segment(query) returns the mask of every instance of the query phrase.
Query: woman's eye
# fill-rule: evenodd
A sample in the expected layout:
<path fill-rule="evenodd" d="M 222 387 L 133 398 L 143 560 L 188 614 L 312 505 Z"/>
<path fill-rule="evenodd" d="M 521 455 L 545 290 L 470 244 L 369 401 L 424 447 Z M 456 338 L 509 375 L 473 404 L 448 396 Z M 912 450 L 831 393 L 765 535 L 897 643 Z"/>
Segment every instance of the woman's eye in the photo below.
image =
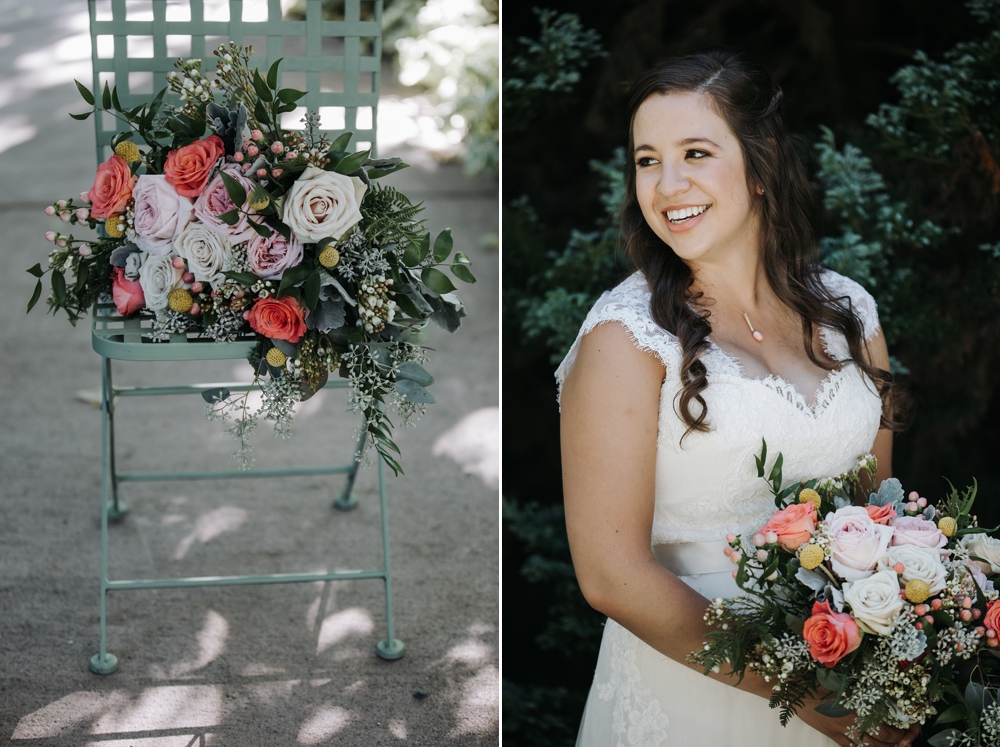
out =
<path fill-rule="evenodd" d="M 703 150 L 698 149 L 694 149 L 687 151 L 686 158 L 699 159 L 704 158 L 709 156 L 710 154 Z"/>
<path fill-rule="evenodd" d="M 656 163 L 656 159 L 649 157 L 642 157 L 637 159 L 635 163 L 638 168 L 643 168 L 651 165 Z"/>

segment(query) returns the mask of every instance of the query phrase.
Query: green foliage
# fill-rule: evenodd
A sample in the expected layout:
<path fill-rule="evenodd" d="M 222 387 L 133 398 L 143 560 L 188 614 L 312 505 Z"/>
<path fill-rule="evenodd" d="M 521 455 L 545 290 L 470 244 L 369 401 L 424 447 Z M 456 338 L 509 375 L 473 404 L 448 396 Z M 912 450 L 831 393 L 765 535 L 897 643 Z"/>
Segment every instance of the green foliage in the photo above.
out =
<path fill-rule="evenodd" d="M 564 687 L 522 686 L 505 679 L 503 683 L 503 732 L 505 739 L 519 747 L 550 747 L 557 745 L 572 747 L 576 737 L 576 720 L 583 706 L 583 696 Z"/>
<path fill-rule="evenodd" d="M 539 20 L 541 29 L 538 39 L 523 37 L 518 39 L 519 51 L 510 57 L 503 86 L 504 94 L 505 123 L 511 131 L 523 130 L 540 111 L 557 103 L 556 99 L 571 93 L 582 77 L 582 72 L 593 59 L 606 55 L 600 44 L 600 35 L 592 29 L 585 29 L 577 15 L 570 13 L 557 14 L 554 10 L 536 8 L 534 12 Z"/>

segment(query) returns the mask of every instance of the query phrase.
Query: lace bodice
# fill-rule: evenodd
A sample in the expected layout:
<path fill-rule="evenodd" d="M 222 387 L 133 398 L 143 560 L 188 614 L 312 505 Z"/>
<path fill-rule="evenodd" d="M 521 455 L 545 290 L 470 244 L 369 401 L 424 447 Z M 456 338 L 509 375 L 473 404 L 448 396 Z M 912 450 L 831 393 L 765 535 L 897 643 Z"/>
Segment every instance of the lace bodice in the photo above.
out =
<path fill-rule="evenodd" d="M 628 330 L 637 348 L 654 353 L 667 369 L 660 396 L 652 544 L 722 540 L 727 533 L 748 534 L 760 527 L 774 511 L 773 499 L 764 481 L 758 478 L 753 456 L 759 453 L 762 439 L 767 440 L 769 468 L 779 452 L 784 453 L 783 472 L 787 483 L 820 476 L 833 476 L 853 468 L 858 457 L 870 451 L 880 422 L 881 402 L 873 383 L 852 363 L 829 372 L 812 406 L 794 386 L 777 376 L 747 378 L 739 361 L 713 343 L 703 357 L 709 384 L 702 394 L 708 406 L 709 433 L 692 432 L 680 443 L 686 427 L 673 408 L 680 389 L 681 348 L 677 338 L 656 324 L 650 314 L 650 291 L 643 275 L 637 272 L 600 298 L 589 313 L 574 344 L 555 374 L 560 387 L 575 359 L 580 339 L 598 325 L 615 320 Z M 831 271 L 825 271 L 821 279 L 836 297 L 848 296 L 862 323 L 865 341 L 874 336 L 879 330 L 876 302 L 858 283 Z M 823 329 L 820 336 L 828 356 L 837 361 L 849 358 L 846 340 L 838 331 Z"/>

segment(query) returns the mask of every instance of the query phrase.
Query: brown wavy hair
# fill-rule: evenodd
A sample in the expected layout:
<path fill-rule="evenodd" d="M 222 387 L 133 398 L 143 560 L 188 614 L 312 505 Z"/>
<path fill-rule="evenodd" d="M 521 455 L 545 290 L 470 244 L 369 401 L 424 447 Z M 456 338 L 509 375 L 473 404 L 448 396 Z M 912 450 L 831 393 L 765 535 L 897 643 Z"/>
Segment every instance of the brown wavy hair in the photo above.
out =
<path fill-rule="evenodd" d="M 804 167 L 779 113 L 783 96 L 766 71 L 731 50 L 713 49 L 661 62 L 632 83 L 629 107 L 629 159 L 625 171 L 625 196 L 621 210 L 621 248 L 648 280 L 651 291 L 651 315 L 655 322 L 678 338 L 683 353 L 680 374 L 683 388 L 675 402 L 675 410 L 687 426 L 685 437 L 693 431 L 708 432 L 708 409 L 702 394 L 708 385 L 706 368 L 700 357 L 709 348 L 710 312 L 692 307 L 702 294 L 692 292 L 694 278 L 690 268 L 649 228 L 637 199 L 633 129 L 636 112 L 649 97 L 674 92 L 706 93 L 741 145 L 752 210 L 758 219 L 761 262 L 768 282 L 778 299 L 802 318 L 803 344 L 810 361 L 828 372 L 838 366 L 819 360 L 812 349 L 815 325 L 840 331 L 847 340 L 851 361 L 873 381 L 882 400 L 881 428 L 902 429 L 893 407 L 891 373 L 867 363 L 863 354 L 863 326 L 848 297 L 834 297 L 820 279 L 821 270 L 813 221 L 815 200 Z"/>

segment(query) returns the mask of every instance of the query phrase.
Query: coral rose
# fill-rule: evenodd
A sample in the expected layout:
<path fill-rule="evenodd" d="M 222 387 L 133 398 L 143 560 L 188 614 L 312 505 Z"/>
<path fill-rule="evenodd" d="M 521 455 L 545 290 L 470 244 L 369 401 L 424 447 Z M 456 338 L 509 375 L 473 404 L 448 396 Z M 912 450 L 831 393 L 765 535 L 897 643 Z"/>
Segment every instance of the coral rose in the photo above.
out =
<path fill-rule="evenodd" d="M 91 216 L 95 218 L 107 218 L 114 214 L 120 214 L 124 212 L 138 177 L 132 175 L 129 165 L 119 155 L 112 155 L 109 160 L 99 165 L 97 171 L 93 185 L 87 194 L 91 204 Z"/>
<path fill-rule="evenodd" d="M 815 504 L 811 501 L 803 504 L 793 504 L 776 512 L 759 531 L 764 534 L 772 530 L 777 536 L 777 541 L 785 550 L 794 551 L 810 540 L 816 529 L 816 518 L 817 514 Z"/>
<path fill-rule="evenodd" d="M 298 301 L 290 297 L 284 297 L 279 299 L 270 298 L 262 299 L 256 302 L 249 312 L 248 320 L 254 331 L 268 338 L 285 340 L 296 344 L 306 332 L 307 328 L 304 319 L 305 311 Z"/>
<path fill-rule="evenodd" d="M 987 602 L 987 610 L 982 623 L 988 630 L 992 630 L 996 633 L 1000 634 L 1000 604 L 997 599 Z"/>
<path fill-rule="evenodd" d="M 225 148 L 221 139 L 215 134 L 202 140 L 196 141 L 177 150 L 169 152 L 163 169 L 168 183 L 174 186 L 179 195 L 190 198 L 197 198 L 207 185 L 210 173 L 219 159 L 225 155 Z"/>
<path fill-rule="evenodd" d="M 144 294 L 140 282 L 136 280 L 130 280 L 125 277 L 125 270 L 117 267 L 112 267 L 114 275 L 112 293 L 114 302 L 119 313 L 125 316 L 131 315 L 144 307 L 145 303 Z"/>
<path fill-rule="evenodd" d="M 890 525 L 891 520 L 897 517 L 897 514 L 890 502 L 884 506 L 880 506 L 869 505 L 865 507 L 870 517 L 874 523 L 881 525 Z"/>
<path fill-rule="evenodd" d="M 858 648 L 862 639 L 862 632 L 850 614 L 832 611 L 828 601 L 814 603 L 811 616 L 804 622 L 803 637 L 809 646 L 810 654 L 815 660 L 831 668 L 847 655 Z"/>

